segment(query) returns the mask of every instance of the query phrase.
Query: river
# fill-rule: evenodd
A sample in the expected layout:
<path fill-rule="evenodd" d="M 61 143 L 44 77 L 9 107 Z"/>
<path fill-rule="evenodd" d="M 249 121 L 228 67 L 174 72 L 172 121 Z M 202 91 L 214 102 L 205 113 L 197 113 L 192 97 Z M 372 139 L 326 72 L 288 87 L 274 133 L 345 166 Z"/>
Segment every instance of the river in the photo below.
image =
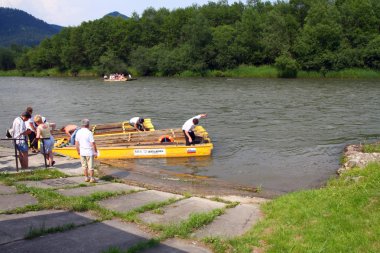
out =
<path fill-rule="evenodd" d="M 201 113 L 208 113 L 208 118 L 200 121 L 209 133 L 214 144 L 212 157 L 199 159 L 157 159 L 132 161 L 141 165 L 153 166 L 171 171 L 219 178 L 229 182 L 252 186 L 260 186 L 264 189 L 281 192 L 318 187 L 335 175 L 344 146 L 350 143 L 370 142 L 379 137 L 380 84 L 378 80 L 270 79 L 192 78 L 187 79 L 167 78 L 140 78 L 136 81 L 107 83 L 99 79 L 77 78 L 40 78 L 0 77 L 0 126 L 3 132 L 22 111 L 29 105 L 34 108 L 35 114 L 39 113 L 61 126 L 68 123 L 79 123 L 81 119 L 87 117 L 94 123 L 102 123 L 124 121 L 134 116 L 150 118 L 157 129 L 181 127 L 188 118 Z"/>

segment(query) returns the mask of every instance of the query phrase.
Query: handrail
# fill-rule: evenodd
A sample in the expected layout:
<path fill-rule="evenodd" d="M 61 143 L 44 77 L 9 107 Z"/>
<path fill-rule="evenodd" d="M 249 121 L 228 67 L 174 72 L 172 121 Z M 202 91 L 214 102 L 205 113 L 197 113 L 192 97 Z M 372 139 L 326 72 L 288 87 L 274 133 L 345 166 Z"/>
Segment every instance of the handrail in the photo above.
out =
<path fill-rule="evenodd" d="M 18 155 L 17 151 L 16 142 L 18 140 L 24 140 L 25 142 L 25 138 L 1 138 L 0 140 L 5 140 L 9 141 L 12 140 L 13 142 L 15 153 L 16 169 L 17 173 L 19 171 L 18 162 Z M 44 152 L 44 158 L 45 168 L 47 168 L 46 154 L 45 153 L 46 153 L 45 149 L 45 145 L 43 143 Z M 46 139 L 50 139 L 50 137 L 48 138 L 40 138 L 41 142 L 42 141 Z"/>

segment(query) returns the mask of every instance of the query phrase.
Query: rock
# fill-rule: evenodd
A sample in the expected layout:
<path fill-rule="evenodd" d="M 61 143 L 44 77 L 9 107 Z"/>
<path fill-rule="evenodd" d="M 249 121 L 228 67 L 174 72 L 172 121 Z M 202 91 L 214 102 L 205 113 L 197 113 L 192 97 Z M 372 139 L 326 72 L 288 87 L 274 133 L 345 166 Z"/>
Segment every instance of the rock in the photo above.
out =
<path fill-rule="evenodd" d="M 362 152 L 362 145 L 348 145 L 344 150 L 344 156 L 346 161 L 342 166 L 342 167 L 337 170 L 337 173 L 340 174 L 344 172 L 353 168 L 363 168 L 369 164 L 371 162 L 380 162 L 380 153 L 366 153 Z"/>

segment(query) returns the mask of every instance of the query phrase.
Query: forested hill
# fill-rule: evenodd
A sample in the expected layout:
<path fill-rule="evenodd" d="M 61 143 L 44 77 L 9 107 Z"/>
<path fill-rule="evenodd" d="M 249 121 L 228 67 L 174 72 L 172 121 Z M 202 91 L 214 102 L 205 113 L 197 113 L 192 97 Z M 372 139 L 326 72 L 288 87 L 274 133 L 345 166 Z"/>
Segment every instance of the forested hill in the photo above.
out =
<path fill-rule="evenodd" d="M 25 12 L 20 10 L 0 7 L 0 46 L 8 46 L 13 44 L 29 46 L 37 45 L 44 39 L 58 33 L 63 28 L 57 25 L 52 25 L 40 20 Z"/>
<path fill-rule="evenodd" d="M 109 13 L 104 16 L 104 17 L 108 16 L 115 17 L 122 17 L 124 19 L 129 19 L 129 17 L 116 11 Z"/>
<path fill-rule="evenodd" d="M 201 6 L 197 5 L 172 10 L 148 8 L 140 15 L 134 14 L 129 18 L 106 16 L 98 20 L 83 22 L 80 26 L 63 28 L 60 33 L 44 40 L 38 46 L 20 54 L 9 53 L 3 69 L 15 68 L 22 71 L 53 69 L 77 73 L 82 70 L 97 71 L 99 75 L 103 73 L 119 73 L 132 71 L 141 75 L 171 76 L 176 75 L 206 75 L 210 72 L 219 73 L 242 66 L 275 65 L 281 77 L 295 77 L 299 70 L 310 72 L 314 71 L 325 74 L 331 71 L 338 71 L 350 68 L 370 69 L 376 71 L 380 70 L 380 0 L 300 0 L 278 1 L 247 0 L 245 5 L 242 1 L 229 4 L 227 0 L 218 0 Z"/>

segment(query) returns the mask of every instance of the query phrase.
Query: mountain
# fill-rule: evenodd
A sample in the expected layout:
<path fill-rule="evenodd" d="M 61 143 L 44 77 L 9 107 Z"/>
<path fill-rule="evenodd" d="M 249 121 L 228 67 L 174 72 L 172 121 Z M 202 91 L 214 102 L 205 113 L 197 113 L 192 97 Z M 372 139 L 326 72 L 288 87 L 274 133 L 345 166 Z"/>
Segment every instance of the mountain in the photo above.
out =
<path fill-rule="evenodd" d="M 49 24 L 23 11 L 16 9 L 0 7 L 0 46 L 9 46 L 13 44 L 29 46 L 37 45 L 44 39 L 58 33 L 62 28 L 61 26 Z"/>
<path fill-rule="evenodd" d="M 125 19 L 129 19 L 129 17 L 120 13 L 116 11 L 109 13 L 104 16 L 104 17 L 107 16 L 117 17 L 121 17 Z"/>

